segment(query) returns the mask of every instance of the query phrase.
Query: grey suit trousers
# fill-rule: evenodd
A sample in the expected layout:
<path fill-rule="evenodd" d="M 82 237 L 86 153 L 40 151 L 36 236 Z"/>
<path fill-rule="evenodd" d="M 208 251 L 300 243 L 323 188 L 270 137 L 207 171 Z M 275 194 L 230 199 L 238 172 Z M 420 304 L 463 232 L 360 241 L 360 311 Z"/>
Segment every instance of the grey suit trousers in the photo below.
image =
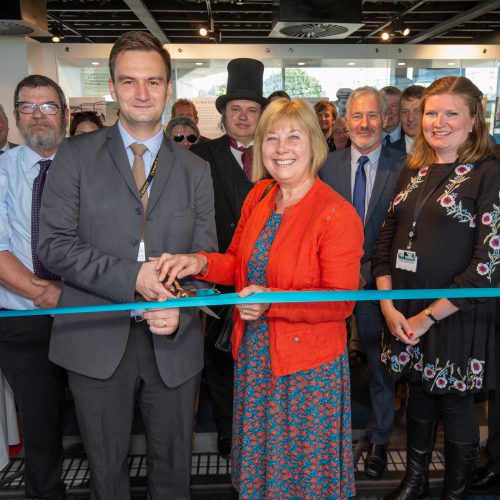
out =
<path fill-rule="evenodd" d="M 189 498 L 189 489 L 195 397 L 199 382 L 199 374 L 176 388 L 168 388 L 160 378 L 153 349 L 152 334 L 147 327 L 147 323 L 136 323 L 131 320 L 131 328 L 125 353 L 117 369 L 109 379 L 100 380 L 69 372 L 69 385 L 74 397 L 77 416 L 88 457 L 91 474 L 91 500 L 128 500 L 130 496 L 129 475 L 127 462 L 135 401 L 139 403 L 146 431 L 147 443 L 148 497 L 152 500 L 173 500 Z"/>

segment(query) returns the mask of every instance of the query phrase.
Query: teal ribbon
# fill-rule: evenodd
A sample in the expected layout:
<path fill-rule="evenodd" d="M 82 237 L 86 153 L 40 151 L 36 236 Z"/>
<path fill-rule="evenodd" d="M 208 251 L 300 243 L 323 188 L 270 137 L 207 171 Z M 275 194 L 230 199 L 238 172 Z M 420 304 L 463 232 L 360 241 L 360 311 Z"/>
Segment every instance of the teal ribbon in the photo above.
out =
<path fill-rule="evenodd" d="M 308 291 L 260 292 L 244 298 L 239 297 L 236 293 L 221 294 L 173 299 L 163 302 L 116 303 L 116 304 L 28 310 L 14 310 L 0 311 L 0 318 L 26 316 L 72 314 L 95 313 L 102 313 L 114 311 L 146 310 L 160 308 L 174 308 L 208 306 L 206 307 L 235 304 L 270 303 L 300 303 L 323 302 L 352 301 L 376 301 L 388 299 L 396 300 L 454 298 L 493 298 L 500 297 L 500 288 L 450 288 L 448 289 L 419 289 L 380 291 L 376 290 L 336 291 Z"/>

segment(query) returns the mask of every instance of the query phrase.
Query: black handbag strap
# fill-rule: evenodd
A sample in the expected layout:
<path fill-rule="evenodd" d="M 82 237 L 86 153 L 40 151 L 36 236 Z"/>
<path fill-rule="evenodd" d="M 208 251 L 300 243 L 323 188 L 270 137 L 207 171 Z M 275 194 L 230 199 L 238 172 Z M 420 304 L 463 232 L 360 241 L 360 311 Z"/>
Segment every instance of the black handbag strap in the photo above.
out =
<path fill-rule="evenodd" d="M 277 181 L 273 180 L 273 181 L 269 183 L 265 190 L 263 192 L 259 200 L 259 202 L 263 200 L 272 188 L 276 185 Z"/>

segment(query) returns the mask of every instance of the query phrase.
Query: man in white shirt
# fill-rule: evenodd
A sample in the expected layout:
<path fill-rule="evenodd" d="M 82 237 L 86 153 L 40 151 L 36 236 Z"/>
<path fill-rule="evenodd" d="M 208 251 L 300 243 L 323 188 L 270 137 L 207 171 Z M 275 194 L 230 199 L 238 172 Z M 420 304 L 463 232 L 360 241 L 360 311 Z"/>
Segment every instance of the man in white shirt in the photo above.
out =
<path fill-rule="evenodd" d="M 421 119 L 421 113 L 420 104 L 425 87 L 418 85 L 411 85 L 404 90 L 401 97 L 400 106 L 400 119 L 402 128 L 404 133 L 399 142 L 392 143 L 391 146 L 406 152 L 406 153 L 410 152 L 412 145 L 417 134 L 420 129 Z"/>

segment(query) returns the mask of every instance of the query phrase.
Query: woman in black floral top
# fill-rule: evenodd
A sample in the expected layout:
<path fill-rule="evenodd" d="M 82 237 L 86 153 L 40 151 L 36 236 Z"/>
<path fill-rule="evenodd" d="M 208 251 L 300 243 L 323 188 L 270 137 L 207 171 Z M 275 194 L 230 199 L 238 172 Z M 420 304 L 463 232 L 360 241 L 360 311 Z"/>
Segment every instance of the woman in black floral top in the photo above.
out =
<path fill-rule="evenodd" d="M 396 187 L 396 193 L 377 243 L 373 268 L 379 290 L 402 289 L 476 287 L 495 287 L 499 281 L 500 261 L 500 162 L 492 157 L 492 148 L 485 122 L 480 90 L 466 77 L 446 77 L 436 81 L 427 88 L 422 99 L 422 126 Z M 427 473 L 439 415 L 443 418 L 445 437 L 445 481 L 441 499 L 465 499 L 470 479 L 479 451 L 479 429 L 475 414 L 473 394 L 489 387 L 494 376 L 494 300 L 479 299 L 380 301 L 390 335 L 385 339 L 382 360 L 396 377 L 405 374 L 409 381 L 409 397 L 407 419 L 407 471 L 401 485 L 386 498 L 409 499 L 425 496 L 428 488 Z"/>

